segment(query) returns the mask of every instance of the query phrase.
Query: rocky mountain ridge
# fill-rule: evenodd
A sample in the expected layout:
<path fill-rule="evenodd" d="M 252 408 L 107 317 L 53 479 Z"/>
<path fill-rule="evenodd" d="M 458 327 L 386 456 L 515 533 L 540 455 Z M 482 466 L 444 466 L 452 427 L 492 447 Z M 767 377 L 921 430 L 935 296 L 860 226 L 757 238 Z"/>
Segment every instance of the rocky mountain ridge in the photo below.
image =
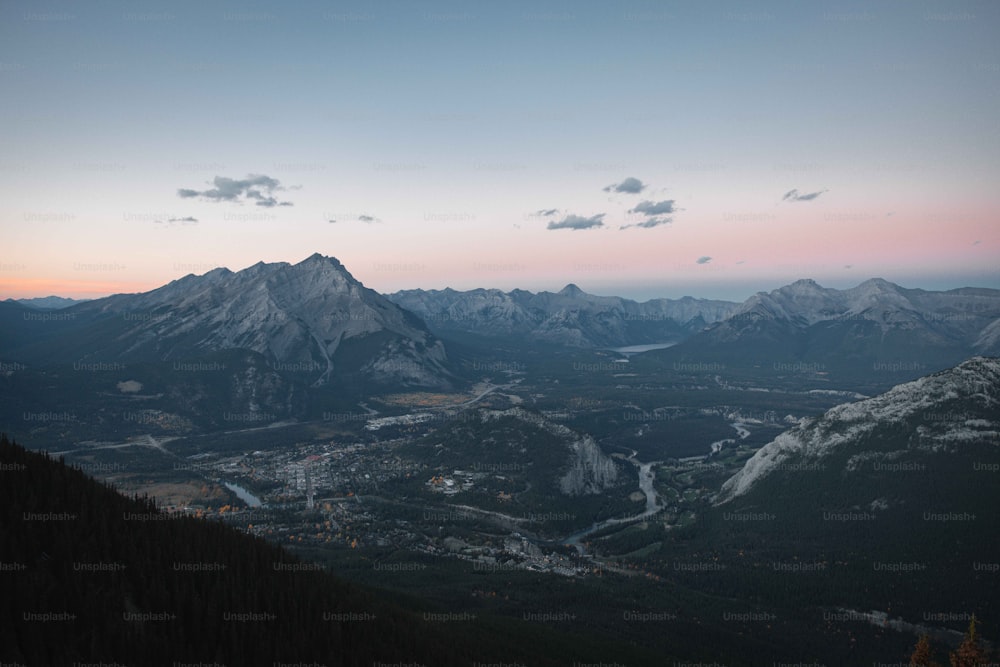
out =
<path fill-rule="evenodd" d="M 558 292 L 515 290 L 505 292 L 498 289 L 452 290 L 404 290 L 388 295 L 389 299 L 422 317 L 432 329 L 440 333 L 461 332 L 492 336 L 515 336 L 533 340 L 579 347 L 602 347 L 665 342 L 685 337 L 711 323 L 720 321 L 735 311 L 738 303 L 685 297 L 678 299 L 655 299 L 641 303 L 620 297 L 590 295 L 572 283 Z"/>
<path fill-rule="evenodd" d="M 221 267 L 200 275 L 188 275 L 152 291 L 136 294 L 120 294 L 79 304 L 58 313 L 68 320 L 67 334 L 26 346 L 20 354 L 29 361 L 92 363 L 107 361 L 164 362 L 186 359 L 221 350 L 242 349 L 262 354 L 274 370 L 307 373 L 315 385 L 328 385 L 345 368 L 378 382 L 427 387 L 441 387 L 449 385 L 448 357 L 443 344 L 415 317 L 357 281 L 337 259 L 315 254 L 297 264 L 260 262 L 237 273 Z"/>
<path fill-rule="evenodd" d="M 969 442 L 991 442 L 1000 447 L 1000 359 L 991 357 L 975 357 L 954 368 L 899 385 L 878 396 L 834 407 L 818 418 L 807 420 L 780 435 L 755 453 L 739 472 L 724 483 L 717 501 L 725 502 L 746 494 L 763 479 L 782 470 L 790 471 L 818 468 L 833 452 L 851 453 L 844 468 L 849 473 L 863 464 L 873 464 L 876 460 L 888 465 L 908 454 L 921 451 L 948 451 Z M 860 442 L 877 428 L 893 425 L 903 429 L 907 440 L 906 449 L 883 451 L 862 447 Z"/>

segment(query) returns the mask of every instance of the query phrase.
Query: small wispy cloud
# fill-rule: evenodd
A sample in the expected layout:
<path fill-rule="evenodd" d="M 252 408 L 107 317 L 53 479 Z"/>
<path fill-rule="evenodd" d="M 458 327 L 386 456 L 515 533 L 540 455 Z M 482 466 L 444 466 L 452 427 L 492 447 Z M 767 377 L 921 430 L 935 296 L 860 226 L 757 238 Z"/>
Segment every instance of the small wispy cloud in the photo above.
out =
<path fill-rule="evenodd" d="M 550 217 L 555 215 L 559 213 L 559 209 L 553 208 L 548 209 L 541 209 L 535 212 L 535 215 L 541 217 Z"/>
<path fill-rule="evenodd" d="M 332 218 L 328 219 L 328 223 L 332 224 L 336 224 L 339 222 L 359 222 L 367 224 L 375 224 L 383 222 L 380 218 L 365 214 L 359 214 L 339 219 Z"/>
<path fill-rule="evenodd" d="M 178 196 L 182 198 L 198 198 L 213 202 L 235 202 L 254 201 L 255 205 L 263 207 L 294 206 L 291 201 L 280 201 L 273 195 L 277 192 L 286 190 L 277 179 L 261 174 L 251 174 L 243 179 L 234 179 L 222 176 L 216 176 L 211 183 L 214 187 L 204 190 L 199 190 L 183 188 L 177 190 Z"/>
<path fill-rule="evenodd" d="M 712 261 L 712 257 L 708 256 L 701 256 L 703 257 L 699 257 L 696 261 L 697 264 L 706 264 L 711 262 Z"/>
<path fill-rule="evenodd" d="M 792 189 L 786 193 L 782 198 L 782 201 L 796 202 L 803 201 L 810 201 L 815 199 L 827 191 L 826 189 L 810 193 L 801 193 L 796 189 Z"/>
<path fill-rule="evenodd" d="M 550 221 L 547 226 L 547 229 L 552 230 L 562 229 L 581 230 L 602 227 L 605 214 L 602 213 L 587 217 L 571 214 L 559 221 Z"/>
<path fill-rule="evenodd" d="M 606 192 L 610 192 L 630 194 L 638 194 L 648 186 L 637 178 L 631 177 L 627 177 L 621 182 L 609 185 L 602 189 Z"/>
<path fill-rule="evenodd" d="M 651 217 L 646 220 L 641 222 L 619 226 L 621 231 L 622 230 L 634 227 L 641 228 L 651 228 L 662 225 L 670 224 L 673 222 L 673 218 L 669 217 Z"/>
<path fill-rule="evenodd" d="M 182 225 L 197 224 L 200 220 L 191 216 L 184 217 L 172 217 L 165 220 L 155 220 L 155 224 L 161 224 L 170 226 L 177 225 Z"/>
<path fill-rule="evenodd" d="M 657 202 L 643 200 L 633 208 L 628 213 L 648 215 L 647 216 L 671 214 L 675 212 L 675 200 L 665 200 Z"/>

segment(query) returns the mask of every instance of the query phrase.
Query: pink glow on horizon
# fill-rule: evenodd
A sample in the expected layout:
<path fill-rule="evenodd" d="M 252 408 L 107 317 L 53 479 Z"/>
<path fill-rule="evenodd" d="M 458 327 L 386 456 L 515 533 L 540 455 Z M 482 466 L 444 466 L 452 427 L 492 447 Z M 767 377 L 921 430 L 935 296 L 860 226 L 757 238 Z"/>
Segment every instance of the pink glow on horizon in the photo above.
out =
<path fill-rule="evenodd" d="M 112 246 L 102 246 L 103 254 L 80 251 L 81 245 L 47 249 L 46 256 L 35 258 L 24 247 L 16 250 L 23 263 L 0 265 L 0 298 L 26 298 L 56 295 L 80 299 L 151 290 L 190 273 L 201 274 L 222 265 L 236 272 L 259 261 L 297 263 L 314 252 L 336 257 L 364 285 L 383 293 L 404 289 L 485 288 L 558 289 L 571 281 L 594 293 L 608 293 L 608 286 L 637 287 L 674 283 L 692 286 L 688 291 L 697 297 L 697 284 L 747 283 L 747 293 L 776 288 L 800 278 L 842 282 L 856 276 L 856 283 L 871 277 L 915 276 L 980 275 L 988 279 L 978 285 L 995 287 L 1000 258 L 1000 227 L 986 202 L 977 202 L 955 215 L 929 208 L 887 212 L 885 207 L 843 207 L 790 204 L 741 214 L 723 206 L 699 216 L 684 212 L 673 223 L 649 229 L 618 229 L 624 221 L 606 218 L 604 228 L 588 230 L 546 230 L 542 221 L 484 222 L 473 227 L 435 227 L 430 234 L 393 226 L 361 228 L 321 239 L 311 232 L 277 235 L 272 232 L 225 250 L 210 237 L 193 244 L 195 229 L 183 230 L 142 251 L 115 255 Z M 82 281 L 71 270 L 75 256 L 95 257 L 95 262 L 126 255 L 129 264 L 115 275 Z M 713 258 L 708 264 L 695 262 L 701 256 Z M 262 256 L 254 249 L 260 246 L 268 249 Z"/>
<path fill-rule="evenodd" d="M 57 280 L 38 278 L 18 278 L 20 279 L 0 280 L 0 300 L 8 298 L 16 299 L 55 296 L 78 299 L 89 299 L 105 297 L 113 294 L 143 292 L 155 289 L 166 283 L 140 282 L 127 281 Z"/>

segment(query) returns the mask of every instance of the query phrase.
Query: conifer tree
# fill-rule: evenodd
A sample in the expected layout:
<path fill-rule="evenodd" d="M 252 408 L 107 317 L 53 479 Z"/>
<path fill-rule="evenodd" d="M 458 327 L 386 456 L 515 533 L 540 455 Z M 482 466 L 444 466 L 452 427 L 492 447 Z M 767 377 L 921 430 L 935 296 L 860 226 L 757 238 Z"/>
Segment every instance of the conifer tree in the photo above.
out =
<path fill-rule="evenodd" d="M 956 651 L 950 652 L 950 661 L 952 667 L 980 667 L 987 664 L 989 659 L 979 641 L 976 627 L 977 621 L 974 614 L 970 621 L 969 627 L 961 644 Z"/>
<path fill-rule="evenodd" d="M 915 648 L 909 659 L 909 667 L 942 667 L 940 663 L 934 660 L 932 649 L 928 635 L 921 635 Z"/>

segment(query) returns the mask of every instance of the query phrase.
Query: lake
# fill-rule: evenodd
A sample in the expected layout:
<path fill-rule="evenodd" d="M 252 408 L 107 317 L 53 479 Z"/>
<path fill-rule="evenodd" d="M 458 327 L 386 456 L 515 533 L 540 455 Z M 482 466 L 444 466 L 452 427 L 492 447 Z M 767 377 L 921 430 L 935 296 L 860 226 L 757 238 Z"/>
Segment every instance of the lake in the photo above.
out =
<path fill-rule="evenodd" d="M 652 350 L 669 348 L 677 344 L 676 342 L 668 342 L 666 343 L 658 343 L 610 348 L 609 349 L 616 352 L 627 355 L 640 353 Z"/>
<path fill-rule="evenodd" d="M 262 505 L 261 500 L 240 485 L 228 482 L 223 482 L 225 486 L 233 492 L 250 507 L 261 507 Z"/>

